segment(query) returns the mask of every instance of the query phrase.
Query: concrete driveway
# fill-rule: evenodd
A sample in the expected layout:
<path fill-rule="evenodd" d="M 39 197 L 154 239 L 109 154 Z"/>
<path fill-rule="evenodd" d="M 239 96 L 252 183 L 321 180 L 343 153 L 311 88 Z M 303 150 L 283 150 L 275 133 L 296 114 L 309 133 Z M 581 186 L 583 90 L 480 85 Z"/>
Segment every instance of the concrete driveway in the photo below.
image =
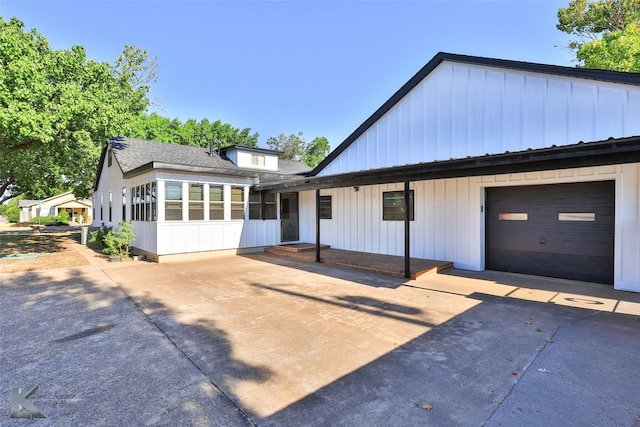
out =
<path fill-rule="evenodd" d="M 263 253 L 182 263 L 155 264 L 140 262 L 0 275 L 0 367 L 0 389 L 5 396 L 6 410 L 0 410 L 0 425 L 72 425 L 362 425 L 385 426 L 412 425 L 640 425 L 640 377 L 637 373 L 640 356 L 640 295 L 616 291 L 600 285 L 498 273 L 452 272 L 409 281 L 345 268 L 287 260 Z M 29 422 L 8 418 L 11 389 L 37 383 L 39 390 L 28 399 L 49 418 Z"/>

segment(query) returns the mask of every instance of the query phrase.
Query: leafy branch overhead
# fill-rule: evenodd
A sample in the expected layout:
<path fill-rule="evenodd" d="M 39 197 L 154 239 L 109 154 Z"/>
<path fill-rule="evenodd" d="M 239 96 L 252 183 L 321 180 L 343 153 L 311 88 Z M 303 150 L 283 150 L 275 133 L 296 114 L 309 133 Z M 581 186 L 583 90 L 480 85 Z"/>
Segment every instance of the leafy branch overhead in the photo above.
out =
<path fill-rule="evenodd" d="M 573 37 L 569 44 L 569 48 L 574 51 L 580 64 L 588 68 L 608 69 L 612 70 L 640 72 L 640 0 L 571 0 L 567 8 L 561 8 L 558 12 L 558 21 L 557 28 Z"/>
<path fill-rule="evenodd" d="M 27 31 L 21 21 L 13 17 L 8 23 L 0 18 L 0 190 L 9 190 L 10 196 L 0 196 L 0 202 L 9 197 L 24 193 L 36 198 L 51 196 L 56 189 L 73 188 L 79 197 L 87 196 L 92 184 L 101 146 L 110 136 L 120 134 L 133 117 L 143 112 L 149 104 L 148 96 L 149 84 L 155 80 L 155 62 L 144 49 L 126 45 L 123 52 L 114 65 L 88 60 L 83 46 L 75 46 L 68 50 L 52 50 L 46 39 L 35 30 Z"/>

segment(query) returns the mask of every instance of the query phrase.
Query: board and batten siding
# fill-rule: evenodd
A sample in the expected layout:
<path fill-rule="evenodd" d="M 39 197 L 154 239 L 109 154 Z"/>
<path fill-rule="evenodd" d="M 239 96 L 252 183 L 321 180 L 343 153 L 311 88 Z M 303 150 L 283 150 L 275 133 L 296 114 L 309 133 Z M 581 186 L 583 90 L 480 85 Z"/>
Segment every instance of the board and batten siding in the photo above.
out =
<path fill-rule="evenodd" d="M 402 165 L 495 154 L 564 145 L 640 135 L 640 88 L 636 86 L 553 75 L 510 70 L 486 66 L 455 63 L 444 61 L 330 163 L 317 174 L 321 176 Z"/>
<path fill-rule="evenodd" d="M 615 220 L 614 285 L 616 289 L 640 292 L 640 163 L 510 174 L 411 182 L 410 187 L 414 190 L 415 219 L 410 226 L 411 239 L 410 248 L 412 257 L 453 261 L 456 268 L 480 271 L 485 269 L 485 228 L 484 205 L 485 189 L 489 187 L 517 186 L 610 180 L 615 181 Z M 353 187 L 322 190 L 321 195 L 332 195 L 332 219 L 321 220 L 321 243 L 339 249 L 404 256 L 404 225 L 402 221 L 382 221 L 382 193 L 386 191 L 403 190 L 403 184 L 388 184 L 359 187 L 357 192 Z M 301 196 L 301 217 L 308 218 L 301 226 L 301 241 L 315 242 L 315 223 L 308 219 L 315 207 L 315 192 L 303 192 Z"/>

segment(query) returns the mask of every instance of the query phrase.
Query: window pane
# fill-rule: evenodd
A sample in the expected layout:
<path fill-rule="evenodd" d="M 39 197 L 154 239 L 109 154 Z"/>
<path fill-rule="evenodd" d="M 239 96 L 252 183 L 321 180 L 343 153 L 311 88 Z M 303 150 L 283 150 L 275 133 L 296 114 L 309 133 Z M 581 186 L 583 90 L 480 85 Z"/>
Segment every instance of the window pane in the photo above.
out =
<path fill-rule="evenodd" d="M 320 219 L 331 219 L 332 217 L 332 200 L 331 196 L 320 196 L 320 210 L 319 215 Z"/>
<path fill-rule="evenodd" d="M 260 214 L 260 204 L 258 203 L 250 203 L 249 206 L 249 219 L 261 219 Z"/>
<path fill-rule="evenodd" d="M 231 187 L 231 219 L 233 220 L 244 219 L 244 187 Z"/>
<path fill-rule="evenodd" d="M 189 200 L 194 201 L 202 201 L 204 200 L 203 195 L 203 184 L 190 184 L 189 187 Z"/>
<path fill-rule="evenodd" d="M 232 187 L 231 190 L 231 201 L 234 202 L 244 202 L 244 188 L 240 187 Z"/>
<path fill-rule="evenodd" d="M 244 219 L 244 204 L 232 204 L 231 207 L 231 219 L 236 220 L 240 220 Z"/>
<path fill-rule="evenodd" d="M 276 219 L 277 217 L 277 205 L 275 204 L 265 204 L 264 209 L 264 219 Z"/>
<path fill-rule="evenodd" d="M 165 195 L 166 200 L 182 200 L 182 184 L 180 183 L 175 183 L 167 182 L 166 185 L 166 197 Z"/>
<path fill-rule="evenodd" d="M 165 204 L 165 220 L 182 220 L 182 202 L 168 201 Z"/>
<path fill-rule="evenodd" d="M 190 203 L 189 206 L 189 220 L 203 220 L 204 218 L 204 207 L 202 203 L 195 202 L 197 203 Z"/>
<path fill-rule="evenodd" d="M 252 203 L 260 203 L 261 198 L 260 197 L 260 193 L 259 191 L 255 191 L 251 190 L 249 194 L 249 202 Z"/>
<path fill-rule="evenodd" d="M 404 220 L 404 191 L 395 191 L 391 192 L 383 192 L 383 220 Z M 414 220 L 414 199 L 413 201 L 414 194 L 413 190 L 410 190 L 409 197 L 409 214 L 410 220 Z"/>
<path fill-rule="evenodd" d="M 224 218 L 224 212 L 223 205 L 221 204 L 212 204 L 210 207 L 210 220 L 223 220 Z"/>
<path fill-rule="evenodd" d="M 157 197 L 156 199 L 157 190 L 157 186 L 156 182 L 152 182 L 151 187 L 151 207 L 152 221 L 157 221 L 157 210 L 156 206 Z"/>
<path fill-rule="evenodd" d="M 210 201 L 223 201 L 223 187 L 221 186 L 210 186 Z"/>

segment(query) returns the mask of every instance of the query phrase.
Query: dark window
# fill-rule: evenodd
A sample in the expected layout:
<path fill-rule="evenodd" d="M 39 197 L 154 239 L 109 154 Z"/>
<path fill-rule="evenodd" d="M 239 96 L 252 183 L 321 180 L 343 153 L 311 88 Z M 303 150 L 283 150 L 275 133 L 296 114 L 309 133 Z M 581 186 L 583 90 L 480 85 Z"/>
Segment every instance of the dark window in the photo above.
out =
<path fill-rule="evenodd" d="M 277 196 L 274 192 L 270 194 L 263 194 L 264 200 L 264 204 L 263 219 L 267 220 L 268 219 L 277 219 Z"/>
<path fill-rule="evenodd" d="M 111 167 L 112 165 L 112 159 L 113 155 L 111 150 L 108 150 L 108 167 Z"/>
<path fill-rule="evenodd" d="M 249 219 L 262 219 L 261 212 L 261 193 L 255 190 L 251 190 L 249 194 Z"/>
<path fill-rule="evenodd" d="M 126 221 L 126 210 L 127 202 L 126 191 L 126 187 L 123 187 L 122 190 L 122 220 L 125 221 Z"/>
<path fill-rule="evenodd" d="M 100 220 L 103 221 L 103 194 L 100 194 Z"/>
<path fill-rule="evenodd" d="M 332 198 L 329 194 L 325 196 L 320 196 L 320 203 L 319 218 L 322 219 L 331 219 L 332 217 Z"/>
<path fill-rule="evenodd" d="M 398 221 L 403 221 L 405 212 L 404 207 L 405 203 L 404 198 L 404 191 L 394 191 L 390 192 L 383 192 L 383 220 Z M 414 191 L 410 189 L 409 198 L 409 210 L 410 220 L 414 220 Z"/>
<path fill-rule="evenodd" d="M 112 222 L 112 193 L 110 190 L 109 195 L 109 201 L 108 210 L 109 216 L 108 214 L 109 220 L 109 222 Z"/>

